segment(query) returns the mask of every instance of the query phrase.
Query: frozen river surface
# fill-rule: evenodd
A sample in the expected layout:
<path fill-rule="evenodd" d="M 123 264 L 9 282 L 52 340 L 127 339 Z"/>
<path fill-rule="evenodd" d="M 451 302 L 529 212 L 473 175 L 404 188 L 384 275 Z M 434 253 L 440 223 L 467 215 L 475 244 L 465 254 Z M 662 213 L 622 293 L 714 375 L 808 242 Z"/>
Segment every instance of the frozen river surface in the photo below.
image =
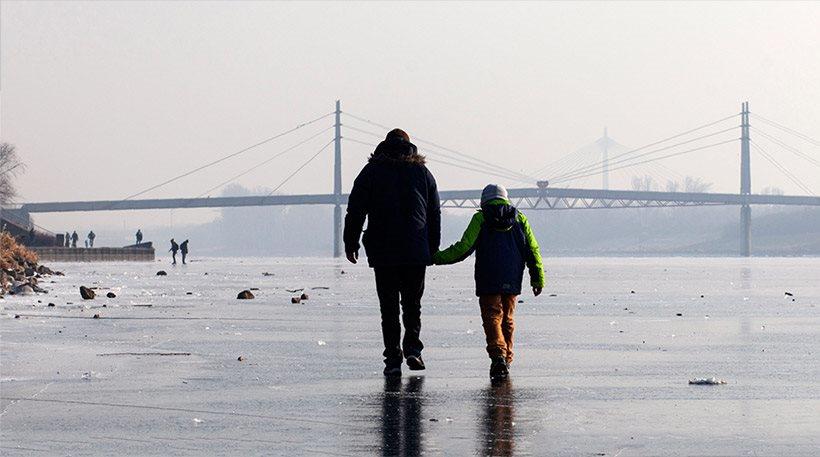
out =
<path fill-rule="evenodd" d="M 0 453 L 6 455 L 561 455 L 602 456 L 659 455 L 819 455 L 820 446 L 820 259 L 562 259 L 546 259 L 548 285 L 542 297 L 523 296 L 517 310 L 516 357 L 510 382 L 491 386 L 477 302 L 472 292 L 472 263 L 429 270 L 422 317 L 427 371 L 392 382 L 381 377 L 381 337 L 372 271 L 329 259 L 208 259 L 175 268 L 163 263 L 55 264 L 68 275 L 48 283 L 49 295 L 0 299 Z M 719 386 L 689 386 L 688 379 L 715 376 L 729 382 Z M 95 300 L 82 302 L 78 285 L 102 287 Z M 310 300 L 291 305 L 291 289 L 305 288 Z M 255 300 L 235 300 L 239 290 L 257 288 Z M 168 276 L 154 276 L 158 269 L 168 270 Z M 118 297 L 104 298 L 110 288 Z"/>

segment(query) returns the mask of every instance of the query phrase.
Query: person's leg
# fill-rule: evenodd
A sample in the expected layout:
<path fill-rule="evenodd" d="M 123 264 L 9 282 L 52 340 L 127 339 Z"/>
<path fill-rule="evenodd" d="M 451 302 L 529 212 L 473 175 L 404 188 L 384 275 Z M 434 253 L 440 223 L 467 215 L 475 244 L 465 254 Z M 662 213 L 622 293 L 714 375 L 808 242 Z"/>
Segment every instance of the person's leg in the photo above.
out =
<path fill-rule="evenodd" d="M 501 325 L 503 316 L 502 299 L 502 295 L 481 295 L 479 299 L 482 320 L 487 344 L 486 349 L 488 354 L 491 359 L 499 358 L 506 358 L 506 343 L 502 331 Z"/>
<path fill-rule="evenodd" d="M 405 331 L 402 345 L 405 357 L 413 356 L 420 357 L 424 347 L 420 339 L 421 321 L 421 299 L 423 295 L 425 278 L 426 266 L 408 266 L 401 269 L 400 285 L 402 316 Z"/>
<path fill-rule="evenodd" d="M 399 271 L 394 267 L 376 267 L 374 270 L 376 282 L 376 287 L 380 305 L 382 334 L 383 334 L 385 364 L 389 367 L 396 367 L 402 364 L 402 353 L 400 345 L 401 329 L 399 318 Z"/>
<path fill-rule="evenodd" d="M 187 254 L 186 252 L 182 252 L 182 263 L 185 264 L 186 264 L 186 258 Z"/>
<path fill-rule="evenodd" d="M 515 324 L 514 323 L 514 313 L 518 298 L 518 295 L 502 295 L 503 317 L 501 325 L 502 334 L 506 343 L 506 361 L 508 365 L 513 361 L 513 336 Z"/>
<path fill-rule="evenodd" d="M 172 260 L 173 258 L 172 264 L 176 264 L 176 253 L 174 250 L 172 253 Z"/>

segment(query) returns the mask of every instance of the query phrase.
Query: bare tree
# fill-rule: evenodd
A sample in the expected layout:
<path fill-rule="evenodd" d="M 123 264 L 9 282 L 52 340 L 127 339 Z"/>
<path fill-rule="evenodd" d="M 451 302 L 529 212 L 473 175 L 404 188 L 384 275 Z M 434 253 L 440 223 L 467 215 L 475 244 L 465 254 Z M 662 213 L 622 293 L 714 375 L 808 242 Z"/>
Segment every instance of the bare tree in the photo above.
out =
<path fill-rule="evenodd" d="M 21 173 L 25 167 L 18 155 L 15 146 L 9 143 L 2 142 L 0 145 L 0 204 L 8 204 L 17 194 L 13 179 Z"/>
<path fill-rule="evenodd" d="M 647 174 L 642 177 L 638 176 L 633 176 L 632 181 L 632 189 L 638 191 L 655 191 L 658 187 L 653 178 Z"/>
<path fill-rule="evenodd" d="M 670 193 L 678 192 L 680 192 L 679 191 L 681 187 L 679 182 L 668 180 L 666 186 L 666 192 L 672 192 Z"/>
<path fill-rule="evenodd" d="M 685 192 L 698 193 L 703 193 L 708 191 L 712 187 L 712 183 L 708 183 L 704 181 L 700 178 L 695 178 L 687 176 L 684 182 L 684 188 Z"/>
<path fill-rule="evenodd" d="M 772 186 L 770 187 L 766 187 L 762 189 L 761 194 L 766 195 L 784 195 L 784 191 L 780 188 L 778 187 Z"/>

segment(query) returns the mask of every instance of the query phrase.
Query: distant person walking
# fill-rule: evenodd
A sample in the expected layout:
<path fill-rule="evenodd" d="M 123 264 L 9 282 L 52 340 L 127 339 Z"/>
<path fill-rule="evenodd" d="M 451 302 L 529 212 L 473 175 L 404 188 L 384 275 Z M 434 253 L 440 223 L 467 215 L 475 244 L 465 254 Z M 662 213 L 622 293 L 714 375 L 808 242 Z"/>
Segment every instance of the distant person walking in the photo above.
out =
<path fill-rule="evenodd" d="M 180 250 L 182 257 L 182 263 L 186 265 L 186 259 L 188 252 L 188 246 L 189 240 L 186 239 L 185 241 L 180 244 Z"/>
<path fill-rule="evenodd" d="M 379 298 L 384 349 L 385 376 L 400 376 L 403 356 L 410 370 L 423 370 L 425 366 L 421 356 L 423 345 L 420 339 L 421 321 L 421 299 L 423 294 L 426 267 L 432 264 L 431 256 L 438 250 L 440 242 L 440 202 L 435 179 L 426 167 L 424 157 L 418 154 L 416 147 L 405 132 L 395 128 L 387 134 L 386 139 L 379 144 L 355 180 L 348 202 L 344 231 L 345 253 L 350 262 L 357 263 L 363 224 L 368 218 L 368 228 L 364 235 L 363 241 L 369 265 L 374 269 L 377 294 Z M 402 341 L 400 315 L 404 325 L 405 334 Z"/>
<path fill-rule="evenodd" d="M 87 237 L 88 237 L 88 246 L 92 248 L 93 248 L 94 244 L 94 241 L 96 237 L 95 233 L 93 231 L 90 231 Z"/>
<path fill-rule="evenodd" d="M 71 237 L 71 246 L 72 248 L 76 248 L 77 247 L 77 243 L 79 239 L 79 236 L 75 230 L 72 234 Z"/>
<path fill-rule="evenodd" d="M 70 247 L 71 237 L 69 233 L 67 231 L 65 234 L 64 245 L 64 247 Z"/>
<path fill-rule="evenodd" d="M 143 235 L 140 229 L 138 229 L 135 236 L 136 236 L 136 244 L 138 245 L 142 242 L 143 236 Z"/>
<path fill-rule="evenodd" d="M 170 250 L 168 251 L 172 253 L 172 257 L 173 261 L 172 264 L 176 266 L 176 256 L 179 249 L 179 245 L 177 244 L 173 238 L 170 240 L 171 246 Z"/>

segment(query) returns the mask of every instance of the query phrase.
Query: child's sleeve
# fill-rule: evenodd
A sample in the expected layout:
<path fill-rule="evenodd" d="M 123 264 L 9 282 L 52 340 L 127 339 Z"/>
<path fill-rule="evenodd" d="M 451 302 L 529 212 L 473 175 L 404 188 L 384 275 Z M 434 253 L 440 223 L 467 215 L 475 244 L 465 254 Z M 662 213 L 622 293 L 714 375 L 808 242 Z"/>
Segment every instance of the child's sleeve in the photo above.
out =
<path fill-rule="evenodd" d="M 529 271 L 531 287 L 543 288 L 545 284 L 545 277 L 543 263 L 538 243 L 526 217 L 523 213 L 519 212 L 518 217 L 524 231 L 528 252 L 525 260 Z"/>
<path fill-rule="evenodd" d="M 483 222 L 483 214 L 480 212 L 476 212 L 470 222 L 461 239 L 444 250 L 436 252 L 433 257 L 433 263 L 437 265 L 442 265 L 453 264 L 462 261 L 474 252 L 476 242 L 478 238 Z"/>

